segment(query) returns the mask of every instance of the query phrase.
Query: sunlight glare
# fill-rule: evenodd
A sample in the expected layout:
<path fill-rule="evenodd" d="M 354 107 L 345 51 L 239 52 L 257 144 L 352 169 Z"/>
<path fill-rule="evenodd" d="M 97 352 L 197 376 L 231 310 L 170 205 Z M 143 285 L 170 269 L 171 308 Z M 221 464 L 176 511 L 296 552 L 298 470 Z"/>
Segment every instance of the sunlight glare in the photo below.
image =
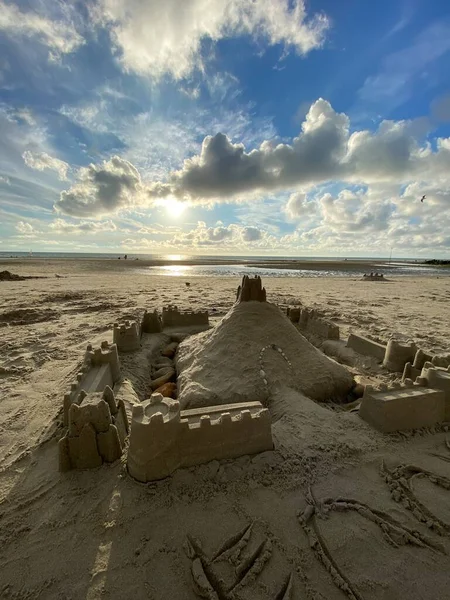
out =
<path fill-rule="evenodd" d="M 179 201 L 175 198 L 166 198 L 160 201 L 160 205 L 166 209 L 167 213 L 171 216 L 176 218 L 182 215 L 187 207 L 187 203 Z"/>

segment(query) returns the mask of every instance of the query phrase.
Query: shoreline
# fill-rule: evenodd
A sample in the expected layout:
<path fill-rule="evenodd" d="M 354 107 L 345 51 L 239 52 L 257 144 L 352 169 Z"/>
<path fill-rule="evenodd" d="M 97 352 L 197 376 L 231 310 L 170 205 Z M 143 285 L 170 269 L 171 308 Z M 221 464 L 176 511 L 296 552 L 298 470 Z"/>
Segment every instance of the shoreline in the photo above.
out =
<path fill-rule="evenodd" d="M 52 269 L 56 271 L 64 272 L 77 270 L 93 272 L 121 272 L 128 271 L 135 272 L 147 268 L 174 268 L 199 267 L 206 268 L 223 267 L 249 269 L 249 274 L 256 274 L 254 269 L 259 269 L 271 271 L 297 271 L 328 272 L 327 276 L 334 277 L 341 273 L 351 275 L 380 271 L 389 276 L 401 275 L 402 276 L 427 277 L 439 275 L 450 275 L 450 267 L 443 265 L 429 265 L 422 263 L 406 263 L 364 259 L 331 260 L 280 259 L 258 260 L 249 260 L 202 258 L 174 260 L 162 259 L 120 258 L 58 257 L 53 258 L 43 257 L 21 257 L 19 258 L 0 258 L 0 270 L 17 270 L 19 275 L 30 275 L 45 269 L 47 272 Z M 178 273 L 182 277 L 190 275 L 202 276 L 201 272 L 195 273 Z M 204 276 L 214 277 L 220 275 L 206 272 Z M 408 269 L 409 273 L 403 273 L 404 269 Z M 220 276 L 227 276 L 221 272 Z M 233 277 L 234 273 L 227 275 Z"/>

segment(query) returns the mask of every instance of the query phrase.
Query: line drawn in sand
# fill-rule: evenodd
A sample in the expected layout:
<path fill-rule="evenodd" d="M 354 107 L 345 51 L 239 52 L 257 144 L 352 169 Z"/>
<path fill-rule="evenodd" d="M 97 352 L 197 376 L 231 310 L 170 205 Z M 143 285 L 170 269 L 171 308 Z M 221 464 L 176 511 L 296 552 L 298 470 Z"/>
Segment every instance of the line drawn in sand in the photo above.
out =
<path fill-rule="evenodd" d="M 450 479 L 436 474 L 430 471 L 411 465 L 402 464 L 390 470 L 383 461 L 381 465 L 381 474 L 388 485 L 390 489 L 392 498 L 397 502 L 402 504 L 407 510 L 411 511 L 414 517 L 419 521 L 425 523 L 427 527 L 440 535 L 450 535 L 450 524 L 445 522 L 437 517 L 425 504 L 418 499 L 414 492 L 414 482 L 419 478 L 426 478 L 432 483 L 446 490 L 450 490 Z"/>
<path fill-rule="evenodd" d="M 449 453 L 448 455 L 443 455 L 439 453 L 430 452 L 429 454 L 433 456 L 437 457 L 447 462 L 450 462 L 450 440 L 446 438 L 445 442 L 445 446 Z"/>
<path fill-rule="evenodd" d="M 208 600 L 233 600 L 237 594 L 253 583 L 261 573 L 272 556 L 273 548 L 272 541 L 267 537 L 257 545 L 254 549 L 249 551 L 249 546 L 253 529 L 253 522 L 225 541 L 213 555 L 210 559 L 203 550 L 199 541 L 188 535 L 185 546 L 186 553 L 191 562 L 191 570 L 194 589 L 197 595 Z M 292 573 L 289 573 L 272 600 L 293 600 L 293 580 Z M 220 568 L 220 563 L 227 563 L 233 567 L 233 574 L 232 578 L 226 578 Z"/>
<path fill-rule="evenodd" d="M 361 502 L 352 499 L 342 498 L 327 498 L 318 502 L 314 496 L 310 487 L 307 499 L 308 505 L 304 512 L 298 515 L 299 522 L 306 534 L 311 548 L 316 557 L 330 574 L 335 585 L 346 594 L 350 600 L 364 600 L 343 569 L 339 566 L 321 532 L 318 523 L 318 519 L 327 519 L 330 512 L 335 511 L 341 512 L 350 511 L 356 511 L 363 517 L 376 524 L 379 528 L 385 540 L 395 548 L 408 544 L 429 549 L 435 552 L 441 552 L 445 554 L 445 550 L 440 546 L 419 532 L 408 528 L 398 522 L 388 514 L 372 508 Z"/>

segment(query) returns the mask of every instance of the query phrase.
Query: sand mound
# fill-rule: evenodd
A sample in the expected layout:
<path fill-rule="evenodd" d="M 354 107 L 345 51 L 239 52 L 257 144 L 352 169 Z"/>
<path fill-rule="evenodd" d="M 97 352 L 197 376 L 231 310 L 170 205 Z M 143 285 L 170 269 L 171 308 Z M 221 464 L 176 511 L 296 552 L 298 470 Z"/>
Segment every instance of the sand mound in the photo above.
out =
<path fill-rule="evenodd" d="M 235 305 L 215 328 L 187 339 L 179 345 L 177 360 L 179 398 L 182 408 L 250 401 L 258 401 L 270 406 L 270 398 L 282 387 L 288 387 L 298 391 L 315 400 L 342 399 L 352 387 L 352 376 L 345 368 L 322 354 L 304 338 L 290 321 L 274 304 L 251 301 Z"/>

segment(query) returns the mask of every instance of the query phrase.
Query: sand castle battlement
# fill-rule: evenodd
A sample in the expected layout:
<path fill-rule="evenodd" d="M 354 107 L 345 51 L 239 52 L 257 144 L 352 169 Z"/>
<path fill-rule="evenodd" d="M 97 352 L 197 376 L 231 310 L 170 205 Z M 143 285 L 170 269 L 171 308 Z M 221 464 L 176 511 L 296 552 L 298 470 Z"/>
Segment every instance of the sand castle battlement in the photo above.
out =
<path fill-rule="evenodd" d="M 124 352 L 130 352 L 138 350 L 140 347 L 140 332 L 138 322 L 126 320 L 125 322 L 120 324 L 116 323 L 114 324 L 113 333 L 113 341 L 117 346 L 118 350 Z"/>
<path fill-rule="evenodd" d="M 175 469 L 203 463 L 216 459 L 231 458 L 247 454 L 252 454 L 273 449 L 271 430 L 271 420 L 269 411 L 258 402 L 214 406 L 180 411 L 180 405 L 178 401 L 163 397 L 161 394 L 154 394 L 150 399 L 133 408 L 128 456 L 128 470 L 133 477 L 144 482 L 163 478 L 171 474 Z"/>
<path fill-rule="evenodd" d="M 338 326 L 325 319 L 314 309 L 302 308 L 288 308 L 287 315 L 293 323 L 298 323 L 301 330 L 326 339 L 339 340 L 340 334 Z"/>
<path fill-rule="evenodd" d="M 378 391 L 369 385 L 366 386 L 359 411 L 359 415 L 371 425 L 380 431 L 386 433 L 402 430 L 414 429 L 432 426 L 445 421 L 445 400 L 443 391 L 415 384 L 410 380 L 406 380 L 403 385 L 397 384 Z"/>
<path fill-rule="evenodd" d="M 87 469 L 101 466 L 103 462 L 113 462 L 121 456 L 127 435 L 129 430 L 127 417 L 123 401 L 116 402 L 112 389 L 107 385 L 102 392 L 96 392 L 88 393 L 83 390 L 79 394 L 77 402 L 72 403 L 68 412 L 68 430 L 65 436 L 59 440 L 58 446 L 59 452 L 59 471 L 67 471 L 71 469 Z"/>
<path fill-rule="evenodd" d="M 163 328 L 168 327 L 177 327 L 200 326 L 209 326 L 209 316 L 208 311 L 180 311 L 176 305 L 170 305 L 162 308 L 162 324 Z"/>
<path fill-rule="evenodd" d="M 66 427 L 69 423 L 69 409 L 73 402 L 79 402 L 78 398 L 81 391 L 87 393 L 103 391 L 107 385 L 112 388 L 120 378 L 120 366 L 117 348 L 116 344 L 109 345 L 107 341 L 101 343 L 101 347 L 94 350 L 90 343 L 87 347 L 83 365 L 77 375 L 75 380 L 71 383 L 69 390 L 65 393 L 63 403 L 63 422 Z"/>

